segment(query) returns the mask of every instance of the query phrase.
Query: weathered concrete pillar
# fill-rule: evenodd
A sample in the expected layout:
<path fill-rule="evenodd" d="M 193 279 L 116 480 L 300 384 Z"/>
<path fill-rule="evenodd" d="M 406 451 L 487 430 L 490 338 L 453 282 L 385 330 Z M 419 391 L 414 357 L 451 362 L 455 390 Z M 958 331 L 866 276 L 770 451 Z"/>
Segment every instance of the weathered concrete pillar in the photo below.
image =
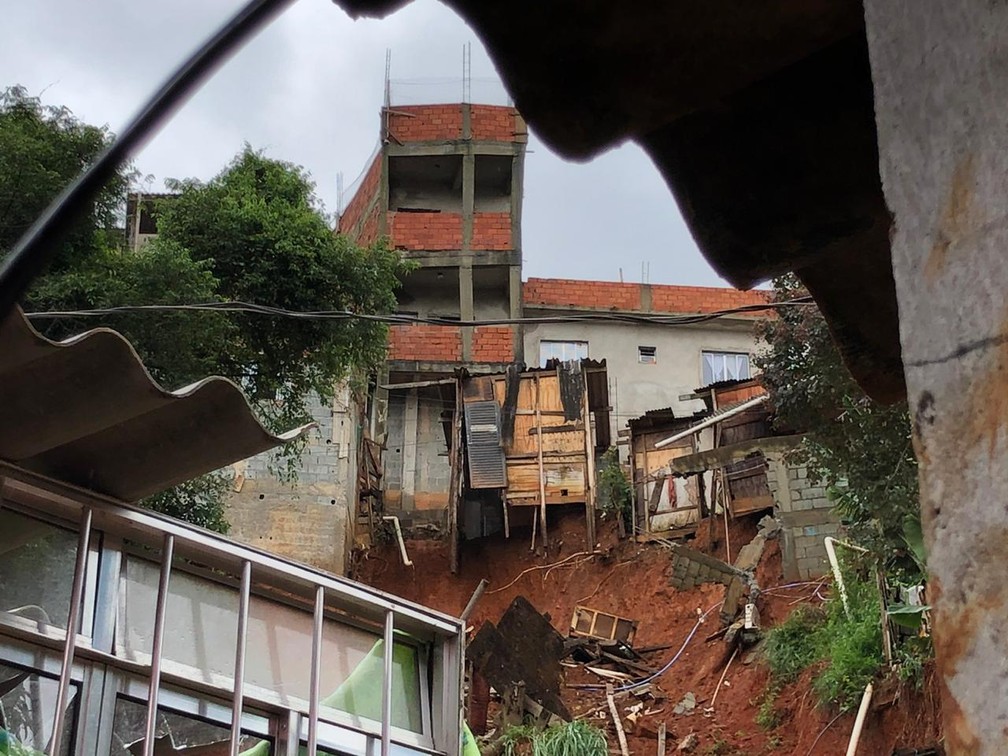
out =
<path fill-rule="evenodd" d="M 929 554 L 929 598 L 936 608 L 935 631 L 936 654 L 944 686 L 943 703 L 947 744 L 950 754 L 1008 754 L 1008 422 L 1008 51 L 1008 4 L 986 0 L 865 0 L 884 193 L 893 217 L 893 267 L 899 303 L 902 347 L 921 483 L 922 511 Z"/>
<path fill-rule="evenodd" d="M 416 481 L 418 430 L 418 396 L 417 389 L 410 389 L 406 397 L 403 443 L 402 502 L 402 509 L 408 511 L 414 508 Z"/>

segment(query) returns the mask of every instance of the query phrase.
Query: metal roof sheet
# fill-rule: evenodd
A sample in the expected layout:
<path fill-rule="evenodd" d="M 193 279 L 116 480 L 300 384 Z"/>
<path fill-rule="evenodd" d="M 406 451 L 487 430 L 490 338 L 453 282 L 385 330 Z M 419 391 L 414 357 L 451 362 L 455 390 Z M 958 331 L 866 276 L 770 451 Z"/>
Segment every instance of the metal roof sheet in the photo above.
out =
<path fill-rule="evenodd" d="M 30 325 L 19 307 L 0 322 L 0 458 L 31 471 L 130 502 L 295 439 L 312 426 L 308 425 L 278 436 L 263 428 L 239 387 L 223 377 L 210 377 L 175 391 L 167 391 L 151 377 L 131 344 L 120 333 L 101 327 L 57 343 L 44 337 Z"/>

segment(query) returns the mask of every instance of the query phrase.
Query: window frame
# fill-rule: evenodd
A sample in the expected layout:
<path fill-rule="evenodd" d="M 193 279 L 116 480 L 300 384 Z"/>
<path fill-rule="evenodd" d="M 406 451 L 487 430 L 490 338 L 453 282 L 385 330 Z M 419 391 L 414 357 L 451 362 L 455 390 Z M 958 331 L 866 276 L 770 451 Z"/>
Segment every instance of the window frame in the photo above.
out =
<path fill-rule="evenodd" d="M 748 380 L 752 378 L 752 353 L 747 351 L 735 351 L 723 349 L 711 349 L 703 348 L 700 355 L 700 374 L 701 386 L 704 387 L 725 381 L 736 380 Z M 745 376 L 728 376 L 726 357 L 745 357 Z M 722 361 L 723 377 L 719 377 L 713 372 L 709 380 L 706 374 L 708 356 L 718 356 Z"/>
<path fill-rule="evenodd" d="M 569 359 L 577 360 L 589 358 L 589 341 L 585 340 L 539 339 L 539 367 L 543 368 L 550 359 L 558 359 L 561 361 L 569 361 L 566 355 L 566 350 L 562 350 L 559 356 L 553 355 L 544 358 L 544 346 L 548 346 L 558 345 L 562 347 L 574 346 L 575 350 L 575 355 Z M 577 355 L 576 353 L 582 344 L 585 351 L 583 355 Z"/>
<path fill-rule="evenodd" d="M 638 355 L 638 364 L 649 365 L 657 365 L 657 347 L 655 346 L 638 345 L 637 349 Z"/>

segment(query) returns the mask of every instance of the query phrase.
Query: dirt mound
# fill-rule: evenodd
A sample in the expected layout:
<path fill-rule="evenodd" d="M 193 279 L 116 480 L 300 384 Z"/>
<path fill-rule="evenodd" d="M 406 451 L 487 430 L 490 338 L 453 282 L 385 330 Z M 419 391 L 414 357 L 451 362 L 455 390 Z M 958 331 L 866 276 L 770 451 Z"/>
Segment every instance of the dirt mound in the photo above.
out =
<path fill-rule="evenodd" d="M 634 647 L 669 646 L 645 657 L 648 665 L 661 669 L 675 656 L 703 613 L 713 609 L 667 671 L 653 681 L 649 697 L 621 696 L 617 702 L 633 755 L 655 754 L 659 724 L 666 723 L 670 754 L 680 740 L 692 732 L 699 738 L 696 754 L 843 754 L 854 722 L 852 713 L 837 718 L 835 712 L 819 707 L 811 687 L 812 670 L 779 692 L 771 710 L 764 704 L 770 677 L 757 652 L 740 652 L 732 660 L 719 691 L 718 683 L 732 652 L 721 640 L 705 640 L 720 627 L 716 612 L 725 590 L 717 583 L 679 592 L 669 585 L 670 552 L 659 545 L 642 545 L 617 539 L 612 523 L 601 523 L 596 556 L 585 542 L 583 515 L 575 511 L 560 514 L 550 525 L 551 546 L 547 555 L 530 551 L 531 532 L 512 532 L 512 539 L 492 538 L 464 544 L 459 575 L 450 575 L 446 545 L 439 541 L 417 541 L 406 544 L 414 568 L 404 568 L 393 545 L 376 548 L 356 565 L 355 578 L 381 589 L 457 616 L 482 578 L 491 582 L 470 622 L 476 629 L 486 620 L 497 622 L 515 597 L 522 594 L 566 636 L 575 604 L 638 620 Z M 931 675 L 924 691 L 903 690 L 894 704 L 869 716 L 859 750 L 860 756 L 889 756 L 895 747 L 922 747 L 937 742 L 940 731 L 940 712 Z M 769 540 L 755 575 L 763 592 L 758 606 L 764 628 L 781 623 L 801 602 L 817 602 L 828 592 L 828 582 L 781 586 L 781 558 L 777 540 Z M 615 732 L 605 702 L 604 690 L 571 686 L 601 685 L 603 680 L 582 668 L 568 668 L 562 698 L 574 716 L 584 716 L 606 730 L 615 749 Z M 691 546 L 724 556 L 724 522 L 718 522 L 713 541 L 708 523 L 702 523 Z M 731 522 L 729 536 L 733 556 L 756 533 L 756 522 Z M 691 692 L 696 703 L 691 713 L 676 714 L 673 709 Z"/>

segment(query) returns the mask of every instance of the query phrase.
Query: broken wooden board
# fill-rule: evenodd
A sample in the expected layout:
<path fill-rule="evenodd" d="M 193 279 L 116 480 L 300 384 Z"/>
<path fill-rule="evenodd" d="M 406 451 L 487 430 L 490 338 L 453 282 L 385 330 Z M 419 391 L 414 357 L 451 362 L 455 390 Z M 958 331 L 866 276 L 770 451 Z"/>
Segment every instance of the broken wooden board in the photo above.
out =
<path fill-rule="evenodd" d="M 522 595 L 514 600 L 497 625 L 487 622 L 480 629 L 466 651 L 467 658 L 497 691 L 503 691 L 518 682 L 524 682 L 524 693 L 549 711 L 569 720 L 570 715 L 559 696 L 562 672 L 560 660 L 565 654 L 563 638 L 553 627 L 547 617 L 537 611 Z"/>
<path fill-rule="evenodd" d="M 577 605 L 574 609 L 570 627 L 570 635 L 588 637 L 604 640 L 619 640 L 631 645 L 637 626 L 637 622 L 633 620 L 606 613 L 592 608 Z"/>

